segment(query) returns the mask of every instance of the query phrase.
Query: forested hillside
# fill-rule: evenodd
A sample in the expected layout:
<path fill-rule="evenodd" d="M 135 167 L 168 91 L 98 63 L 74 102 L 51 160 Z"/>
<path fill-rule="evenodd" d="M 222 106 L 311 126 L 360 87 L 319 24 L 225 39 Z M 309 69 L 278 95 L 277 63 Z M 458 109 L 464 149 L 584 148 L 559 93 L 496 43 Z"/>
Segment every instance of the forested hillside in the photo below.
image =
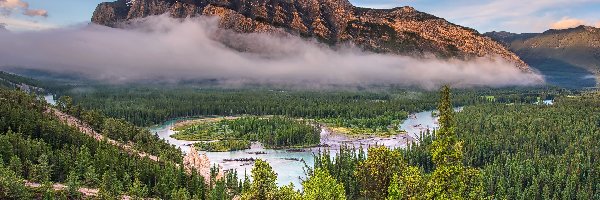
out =
<path fill-rule="evenodd" d="M 487 194 L 503 199 L 596 199 L 600 198 L 600 133 L 600 96 L 597 92 L 580 96 L 558 98 L 553 106 L 493 104 L 467 107 L 457 115 L 457 132 L 464 143 L 465 163 L 482 169 Z"/>
<path fill-rule="evenodd" d="M 0 89 L 0 157 L 0 170 L 2 174 L 0 181 L 0 199 L 20 199 L 64 197 L 79 198 L 81 194 L 76 189 L 80 187 L 99 188 L 98 198 L 111 199 L 123 194 L 140 197 L 154 197 L 169 198 L 173 191 L 184 190 L 194 196 L 204 196 L 206 192 L 203 178 L 195 174 L 186 174 L 181 167 L 181 154 L 178 150 L 165 146 L 159 147 L 156 151 L 165 153 L 164 162 L 158 162 L 127 153 L 121 149 L 104 141 L 98 141 L 61 122 L 51 114 L 46 112 L 46 103 L 20 91 Z M 50 183 L 64 183 L 70 187 L 69 191 L 57 192 L 53 191 Z M 26 188 L 23 179 L 49 186 L 36 190 Z M 128 132 L 132 129 L 123 129 L 121 133 L 142 135 L 143 133 Z M 108 129 L 112 126 L 107 124 L 103 127 Z M 168 152 L 176 153 L 169 156 Z"/>
<path fill-rule="evenodd" d="M 439 130 L 430 134 L 425 133 L 419 143 L 407 149 L 390 150 L 384 147 L 369 149 L 368 156 L 361 150 L 346 149 L 332 158 L 328 152 L 317 155 L 315 167 L 328 169 L 336 180 L 343 183 L 347 199 L 384 199 L 386 194 L 389 199 L 433 199 L 433 195 L 442 192 L 453 195 L 450 199 L 594 199 L 600 198 L 600 162 L 598 162 L 600 142 L 600 93 L 587 93 L 579 96 L 566 96 L 556 99 L 555 105 L 544 105 L 491 103 L 468 106 L 462 111 L 455 114 L 454 120 L 450 120 L 450 124 L 457 124 L 452 128 Z M 440 166 L 447 168 L 448 164 L 440 164 L 439 156 L 450 156 L 441 160 L 455 164 L 454 166 L 441 171 Z M 456 169 L 463 169 L 463 176 L 477 179 L 450 178 L 460 173 Z M 461 193 L 462 189 L 468 189 L 469 193 Z M 443 116 L 439 123 L 446 123 Z M 458 158 L 464 166 L 457 164 Z M 448 133 L 455 133 L 454 137 Z"/>

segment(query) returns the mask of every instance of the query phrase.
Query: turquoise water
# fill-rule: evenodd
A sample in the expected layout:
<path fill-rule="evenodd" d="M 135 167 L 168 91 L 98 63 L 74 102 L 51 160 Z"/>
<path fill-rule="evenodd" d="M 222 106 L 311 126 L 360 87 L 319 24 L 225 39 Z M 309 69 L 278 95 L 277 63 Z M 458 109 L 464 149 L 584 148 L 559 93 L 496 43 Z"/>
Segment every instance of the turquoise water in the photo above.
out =
<path fill-rule="evenodd" d="M 408 136 L 415 140 L 413 141 L 418 141 L 419 137 L 422 132 L 431 131 L 435 130 L 439 128 L 438 121 L 438 117 L 434 117 L 431 113 L 435 111 L 423 111 L 425 112 L 414 113 L 410 115 L 408 119 L 404 120 L 399 126 L 399 129 L 407 132 Z M 458 107 L 453 109 L 458 112 L 462 111 L 463 107 Z"/>
<path fill-rule="evenodd" d="M 54 95 L 52 94 L 48 94 L 44 96 L 45 101 L 50 104 L 52 105 L 56 105 L 56 100 L 54 99 Z"/>
<path fill-rule="evenodd" d="M 239 177 L 243 178 L 244 172 L 250 174 L 254 162 L 248 162 L 237 161 L 229 162 L 224 160 L 229 159 L 241 159 L 248 158 L 261 159 L 269 162 L 273 169 L 277 174 L 277 184 L 281 186 L 293 183 L 296 189 L 301 189 L 301 182 L 306 176 L 305 171 L 307 166 L 313 167 L 314 163 L 313 154 L 325 149 L 325 147 L 319 148 L 308 148 L 301 152 L 293 152 L 285 150 L 278 150 L 266 149 L 259 143 L 253 143 L 251 149 L 241 151 L 225 152 L 204 152 L 213 164 L 221 165 L 223 170 L 237 170 Z M 327 149 L 331 151 L 333 157 L 342 145 L 367 148 L 374 145 L 383 145 L 392 148 L 404 148 L 408 142 L 417 140 L 420 133 L 428 129 L 432 130 L 437 128 L 437 118 L 432 116 L 431 111 L 426 111 L 418 113 L 412 114 L 410 118 L 404 121 L 398 126 L 400 130 L 405 130 L 407 134 L 401 134 L 387 138 L 375 137 L 351 138 L 343 135 L 332 133 L 326 128 L 321 129 L 321 144 L 328 145 Z M 192 141 L 179 140 L 169 137 L 176 133 L 171 129 L 176 121 L 186 119 L 177 119 L 168 121 L 159 126 L 150 127 L 150 131 L 157 134 L 161 138 L 181 149 L 185 153 L 189 152 Z M 254 154 L 257 152 L 264 152 L 267 154 Z"/>
<path fill-rule="evenodd" d="M 306 177 L 305 172 L 305 164 L 312 167 L 314 165 L 313 150 L 308 148 L 305 152 L 290 152 L 286 150 L 278 150 L 266 149 L 259 143 L 253 143 L 251 149 L 229 152 L 205 152 L 201 151 L 200 153 L 205 153 L 211 162 L 211 164 L 217 164 L 221 166 L 223 170 L 237 170 L 239 177 L 243 178 L 245 171 L 249 176 L 254 163 L 252 162 L 242 162 L 238 161 L 230 162 L 225 161 L 225 159 L 237 159 L 248 158 L 261 159 L 269 162 L 273 169 L 277 174 L 277 184 L 281 186 L 293 183 L 296 189 L 300 189 L 301 178 Z M 171 129 L 176 120 L 171 120 L 160 126 L 153 127 L 149 130 L 168 142 L 180 148 L 186 154 L 190 149 L 189 145 L 195 142 L 179 140 L 169 137 L 176 132 Z M 267 154 L 253 154 L 256 152 L 264 152 Z"/>

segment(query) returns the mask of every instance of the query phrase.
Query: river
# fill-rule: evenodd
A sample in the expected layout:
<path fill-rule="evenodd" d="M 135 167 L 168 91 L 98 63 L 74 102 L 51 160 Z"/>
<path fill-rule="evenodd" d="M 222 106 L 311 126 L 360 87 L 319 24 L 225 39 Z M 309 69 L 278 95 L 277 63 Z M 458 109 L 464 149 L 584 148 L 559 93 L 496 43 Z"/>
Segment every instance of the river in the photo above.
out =
<path fill-rule="evenodd" d="M 52 105 L 56 105 L 56 99 L 55 99 L 53 94 L 47 94 L 43 96 L 45 97 L 44 98 L 46 102 Z"/>
<path fill-rule="evenodd" d="M 224 170 L 228 170 L 232 169 L 237 170 L 239 177 L 243 177 L 244 173 L 250 174 L 254 162 L 232 161 L 224 161 L 227 159 L 239 159 L 250 158 L 266 160 L 277 174 L 277 184 L 281 186 L 293 183 L 296 189 L 301 189 L 301 182 L 306 177 L 305 172 L 305 166 L 313 167 L 314 163 L 313 154 L 325 149 L 326 148 L 332 152 L 333 157 L 342 145 L 367 148 L 376 144 L 386 146 L 392 148 L 405 148 L 408 142 L 415 141 L 422 131 L 437 129 L 437 117 L 433 117 L 430 111 L 414 113 L 407 119 L 397 126 L 400 130 L 404 130 L 407 132 L 392 137 L 384 138 L 371 136 L 357 137 L 350 137 L 343 135 L 333 133 L 326 128 L 321 128 L 321 144 L 329 147 L 323 147 L 307 148 L 300 152 L 295 151 L 266 149 L 259 143 L 253 143 L 250 149 L 240 151 L 224 152 L 199 152 L 205 153 L 212 163 L 222 166 Z M 192 141 L 179 140 L 169 137 L 176 133 L 172 129 L 173 125 L 179 120 L 170 120 L 158 126 L 151 127 L 150 131 L 157 134 L 161 138 L 178 147 L 185 153 L 189 152 Z M 256 153 L 261 151 L 261 155 Z"/>
<path fill-rule="evenodd" d="M 404 130 L 407 132 L 386 138 L 370 136 L 356 137 L 351 137 L 339 134 L 333 133 L 326 128 L 321 128 L 321 144 L 329 147 L 323 147 L 307 148 L 300 152 L 296 151 L 266 149 L 259 143 L 253 143 L 250 149 L 240 151 L 224 152 L 199 152 L 205 153 L 212 163 L 222 166 L 223 170 L 236 170 L 238 173 L 238 177 L 243 178 L 246 172 L 249 177 L 254 162 L 248 162 L 236 161 L 230 162 L 224 160 L 228 159 L 237 159 L 250 158 L 266 160 L 277 174 L 277 184 L 281 186 L 293 183 L 296 189 L 302 189 L 301 184 L 302 180 L 306 177 L 305 172 L 305 166 L 313 167 L 314 163 L 314 154 L 325 149 L 331 150 L 332 156 L 344 145 L 356 147 L 357 148 L 362 147 L 366 150 L 369 146 L 378 145 L 383 145 L 392 148 L 402 148 L 406 147 L 407 143 L 418 140 L 419 136 L 422 131 L 437 129 L 437 117 L 432 117 L 431 110 L 412 114 L 398 126 L 398 130 Z M 172 128 L 176 122 L 187 119 L 165 121 L 162 125 L 150 127 L 150 131 L 157 134 L 161 138 L 181 149 L 185 153 L 190 152 L 190 145 L 195 142 L 180 140 L 169 137 L 175 133 Z M 51 93 L 43 97 L 50 104 L 55 105 L 56 101 Z M 462 107 L 455 110 L 460 111 Z"/>

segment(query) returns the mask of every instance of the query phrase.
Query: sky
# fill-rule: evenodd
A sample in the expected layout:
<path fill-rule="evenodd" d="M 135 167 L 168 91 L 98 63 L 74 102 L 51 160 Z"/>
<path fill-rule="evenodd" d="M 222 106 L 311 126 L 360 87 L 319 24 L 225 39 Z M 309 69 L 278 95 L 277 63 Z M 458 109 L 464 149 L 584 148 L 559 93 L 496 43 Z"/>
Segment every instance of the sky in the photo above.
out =
<path fill-rule="evenodd" d="M 390 8 L 404 6 L 411 6 L 420 11 L 426 12 L 446 19 L 453 23 L 473 28 L 481 32 L 496 31 L 506 31 L 519 33 L 526 32 L 542 32 L 551 28 L 557 29 L 568 28 L 580 25 L 587 25 L 600 27 L 600 0 L 350 0 L 355 6 L 375 8 Z M 0 26 L 5 26 L 8 30 L 21 31 L 40 30 L 80 25 L 89 23 L 92 14 L 97 4 L 105 0 L 0 0 Z"/>

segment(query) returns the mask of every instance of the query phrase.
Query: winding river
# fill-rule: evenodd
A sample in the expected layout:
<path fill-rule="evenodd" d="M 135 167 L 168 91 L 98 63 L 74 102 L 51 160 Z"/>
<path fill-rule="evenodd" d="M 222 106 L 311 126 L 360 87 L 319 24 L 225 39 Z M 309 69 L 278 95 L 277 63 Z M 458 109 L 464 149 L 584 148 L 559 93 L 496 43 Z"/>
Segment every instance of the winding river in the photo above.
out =
<path fill-rule="evenodd" d="M 226 152 L 199 152 L 205 153 L 212 163 L 222 166 L 224 170 L 228 170 L 232 169 L 237 170 L 239 177 L 243 178 L 246 172 L 249 177 L 254 162 L 234 161 L 225 161 L 228 160 L 243 159 L 248 158 L 261 159 L 269 162 L 273 169 L 278 175 L 277 184 L 281 186 L 293 183 L 296 189 L 301 189 L 301 183 L 305 177 L 305 166 L 314 166 L 314 154 L 326 148 L 332 152 L 333 157 L 342 145 L 367 148 L 374 145 L 383 145 L 392 148 L 402 148 L 406 147 L 407 143 L 417 140 L 420 132 L 437 128 L 436 123 L 437 119 L 431 115 L 431 111 L 423 111 L 425 112 L 415 113 L 402 123 L 398 125 L 398 130 L 404 130 L 407 132 L 398 135 L 386 138 L 370 136 L 356 137 L 351 137 L 339 134 L 333 133 L 325 127 L 321 129 L 321 144 L 328 147 L 319 147 L 302 149 L 302 151 L 278 150 L 266 149 L 259 143 L 253 143 L 250 149 L 240 151 Z M 177 121 L 188 119 L 180 119 L 178 120 L 171 120 L 157 126 L 150 127 L 150 131 L 157 134 L 161 138 L 181 149 L 185 153 L 189 152 L 192 141 L 177 140 L 171 137 L 176 132 L 171 129 Z M 55 105 L 56 100 L 53 94 L 48 94 L 43 96 L 48 103 Z"/>
<path fill-rule="evenodd" d="M 422 131 L 437 129 L 437 117 L 432 116 L 432 111 L 422 112 L 411 114 L 410 117 L 397 126 L 400 130 L 404 130 L 407 132 L 398 135 L 386 138 L 372 136 L 354 137 L 333 133 L 326 128 L 321 128 L 321 144 L 329 147 L 319 147 L 302 149 L 302 151 L 280 150 L 266 149 L 259 143 L 253 143 L 250 149 L 240 151 L 224 152 L 199 152 L 205 153 L 212 163 L 222 166 L 224 170 L 237 170 L 238 176 L 243 178 L 246 172 L 249 177 L 254 162 L 244 161 L 230 161 L 230 160 L 251 158 L 264 160 L 270 163 L 273 169 L 277 174 L 277 184 L 281 186 L 293 183 L 296 189 L 301 189 L 301 183 L 305 176 L 305 166 L 313 167 L 314 163 L 313 154 L 328 148 L 332 153 L 333 157 L 342 145 L 367 148 L 376 144 L 386 146 L 392 148 L 405 148 L 408 142 L 416 141 Z M 185 153 L 189 152 L 192 141 L 177 140 L 171 137 L 176 132 L 171 129 L 175 123 L 183 119 L 177 120 L 170 120 L 158 126 L 151 127 L 150 131 L 157 134 L 161 138 L 178 147 Z"/>

